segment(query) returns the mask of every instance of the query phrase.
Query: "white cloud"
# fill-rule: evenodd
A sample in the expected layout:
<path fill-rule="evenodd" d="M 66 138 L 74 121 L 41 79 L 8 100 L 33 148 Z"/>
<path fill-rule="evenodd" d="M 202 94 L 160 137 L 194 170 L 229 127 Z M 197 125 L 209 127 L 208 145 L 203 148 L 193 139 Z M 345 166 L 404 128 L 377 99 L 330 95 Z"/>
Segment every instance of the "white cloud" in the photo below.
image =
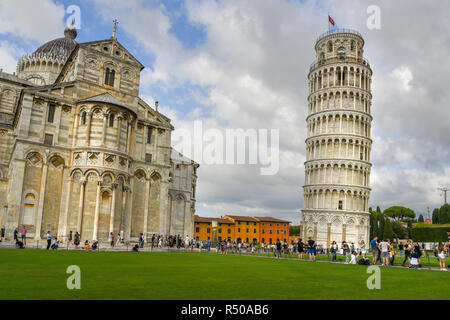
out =
<path fill-rule="evenodd" d="M 42 42 L 54 39 L 62 36 L 62 31 L 64 28 L 63 18 L 65 14 L 65 10 L 63 4 L 56 4 L 50 0 L 23 0 L 19 1 L 15 0 L 2 0 L 0 3 L 0 34 L 10 34 L 15 37 L 19 37 L 26 41 L 35 40 Z"/>

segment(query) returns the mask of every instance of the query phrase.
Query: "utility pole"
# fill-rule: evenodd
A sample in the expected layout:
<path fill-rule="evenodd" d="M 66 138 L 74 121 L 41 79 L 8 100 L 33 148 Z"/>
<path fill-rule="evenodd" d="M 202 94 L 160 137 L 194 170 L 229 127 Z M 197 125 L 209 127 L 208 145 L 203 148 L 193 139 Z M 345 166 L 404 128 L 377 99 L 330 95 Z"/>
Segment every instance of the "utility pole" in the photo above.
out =
<path fill-rule="evenodd" d="M 427 207 L 427 219 L 430 219 L 430 209 L 431 208 Z"/>
<path fill-rule="evenodd" d="M 444 195 L 444 204 L 447 204 L 447 192 L 450 191 L 450 189 L 446 187 L 441 187 L 443 188 L 438 188 L 438 190 L 442 192 Z"/>

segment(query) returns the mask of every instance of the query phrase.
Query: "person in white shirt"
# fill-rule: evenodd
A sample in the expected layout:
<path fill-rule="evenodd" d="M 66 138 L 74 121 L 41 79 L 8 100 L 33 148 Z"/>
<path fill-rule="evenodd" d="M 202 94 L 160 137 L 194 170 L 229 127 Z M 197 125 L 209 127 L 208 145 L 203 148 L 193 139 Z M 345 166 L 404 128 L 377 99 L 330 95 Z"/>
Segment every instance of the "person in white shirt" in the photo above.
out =
<path fill-rule="evenodd" d="M 388 266 L 389 264 L 390 253 L 389 252 L 390 245 L 389 244 L 386 240 L 384 240 L 379 244 L 380 246 L 381 252 L 381 256 L 383 260 L 382 266 Z"/>

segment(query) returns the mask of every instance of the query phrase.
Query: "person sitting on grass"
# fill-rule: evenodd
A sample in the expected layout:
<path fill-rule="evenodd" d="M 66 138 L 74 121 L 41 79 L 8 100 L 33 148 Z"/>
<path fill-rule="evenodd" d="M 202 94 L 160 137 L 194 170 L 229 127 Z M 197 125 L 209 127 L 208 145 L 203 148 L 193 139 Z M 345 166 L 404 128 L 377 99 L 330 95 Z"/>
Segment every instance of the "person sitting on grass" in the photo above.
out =
<path fill-rule="evenodd" d="M 133 248 L 132 250 L 135 252 L 138 252 L 139 250 L 139 246 L 137 243 Z"/>
<path fill-rule="evenodd" d="M 90 244 L 88 240 L 86 240 L 84 244 L 84 246 L 85 250 L 89 250 L 90 248 Z"/>
<path fill-rule="evenodd" d="M 57 250 L 59 246 L 59 242 L 57 238 L 55 238 L 55 242 L 52 244 L 51 249 L 53 250 Z"/>
<path fill-rule="evenodd" d="M 23 242 L 17 239 L 15 245 L 15 247 L 19 249 L 23 249 L 25 248 Z"/>
<path fill-rule="evenodd" d="M 97 250 L 98 246 L 98 241 L 94 241 L 91 248 L 93 250 Z"/>

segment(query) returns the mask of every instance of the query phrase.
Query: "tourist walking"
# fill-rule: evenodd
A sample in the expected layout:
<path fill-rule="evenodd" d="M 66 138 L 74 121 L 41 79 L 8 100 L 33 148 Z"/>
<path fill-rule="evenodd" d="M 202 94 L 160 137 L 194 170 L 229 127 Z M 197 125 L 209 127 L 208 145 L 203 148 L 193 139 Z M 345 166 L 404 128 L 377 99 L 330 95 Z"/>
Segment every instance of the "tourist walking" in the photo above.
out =
<path fill-rule="evenodd" d="M 18 231 L 16 227 L 13 234 L 14 241 L 17 242 L 18 240 Z"/>
<path fill-rule="evenodd" d="M 70 230 L 68 238 L 68 242 L 67 245 L 70 246 L 72 242 L 73 238 L 72 230 L 71 232 Z"/>
<path fill-rule="evenodd" d="M 113 232 L 110 232 L 109 236 L 108 236 L 111 249 L 113 246 L 114 248 L 114 237 Z"/>
<path fill-rule="evenodd" d="M 441 241 L 439 243 L 436 249 L 437 256 L 440 264 L 440 270 L 443 271 L 447 271 L 445 264 L 445 259 L 446 255 L 445 252 L 445 248 Z"/>
<path fill-rule="evenodd" d="M 0 231 L 0 241 L 3 241 L 5 236 L 5 226 L 2 226 L 2 227 Z"/>
<path fill-rule="evenodd" d="M 48 231 L 46 236 L 47 242 L 47 248 L 46 248 L 48 251 L 51 245 L 51 236 L 50 231 Z"/>
<path fill-rule="evenodd" d="M 276 246 L 276 254 L 278 259 L 281 258 L 281 253 L 282 245 L 279 239 L 277 239 Z"/>
<path fill-rule="evenodd" d="M 298 240 L 297 247 L 298 247 L 299 259 L 302 260 L 303 258 L 304 248 L 304 244 L 301 238 Z"/>
<path fill-rule="evenodd" d="M 373 257 L 372 262 L 373 264 L 377 264 L 376 263 L 378 259 L 379 250 L 378 252 L 379 247 L 378 242 L 378 237 L 376 236 L 371 240 L 370 244 L 372 252 Z"/>
<path fill-rule="evenodd" d="M 398 246 L 399 252 L 399 256 L 402 257 L 403 257 L 404 251 L 404 246 L 402 242 L 400 242 Z"/>
<path fill-rule="evenodd" d="M 350 248 L 347 242 L 345 241 L 344 240 L 342 245 L 343 251 L 344 256 L 345 254 L 345 264 L 348 264 L 349 263 L 350 255 Z"/>
<path fill-rule="evenodd" d="M 406 263 L 409 258 L 410 260 L 411 252 L 411 244 L 410 240 L 408 240 L 404 247 L 405 258 L 404 259 L 402 263 L 402 266 L 405 266 L 405 262 Z"/>
<path fill-rule="evenodd" d="M 121 243 L 121 239 L 122 241 L 120 233 L 118 233 L 117 236 L 116 246 L 119 246 Z"/>
<path fill-rule="evenodd" d="M 80 234 L 77 232 L 76 232 L 74 237 L 74 241 L 75 249 L 78 249 L 78 247 L 80 244 Z"/>
<path fill-rule="evenodd" d="M 337 241 L 333 241 L 330 248 L 330 251 L 332 255 L 332 262 L 336 262 L 337 256 L 338 246 L 336 242 Z"/>
<path fill-rule="evenodd" d="M 310 261 L 314 261 L 316 260 L 315 251 L 315 241 L 310 238 L 312 237 L 309 237 L 307 242 L 308 244 L 308 253 L 309 259 Z"/>
<path fill-rule="evenodd" d="M 27 230 L 25 226 L 23 226 L 21 232 L 21 237 L 22 241 L 26 246 L 26 238 Z"/>
<path fill-rule="evenodd" d="M 140 248 L 143 248 L 145 244 L 145 237 L 144 233 L 142 233 L 141 238 L 141 244 Z"/>
<path fill-rule="evenodd" d="M 393 266 L 394 266 L 395 257 L 396 253 L 394 247 L 394 246 L 388 239 L 388 241 L 390 245 L 390 265 Z"/>

